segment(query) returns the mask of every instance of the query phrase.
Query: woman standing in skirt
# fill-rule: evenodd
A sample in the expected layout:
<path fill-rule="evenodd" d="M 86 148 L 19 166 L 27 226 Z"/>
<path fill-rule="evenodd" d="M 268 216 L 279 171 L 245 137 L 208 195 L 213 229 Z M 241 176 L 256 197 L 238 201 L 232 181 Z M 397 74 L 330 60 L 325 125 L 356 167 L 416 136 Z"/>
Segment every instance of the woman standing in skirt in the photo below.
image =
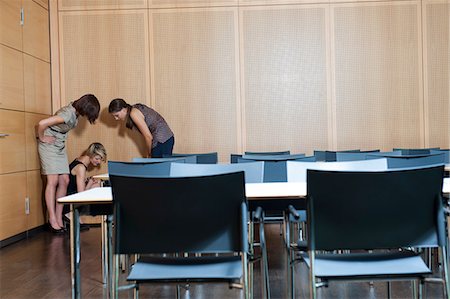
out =
<path fill-rule="evenodd" d="M 126 121 L 126 126 L 128 129 L 132 129 L 136 127 L 143 136 L 145 140 L 147 157 L 161 158 L 164 155 L 171 155 L 174 147 L 174 134 L 163 117 L 157 112 L 151 108 L 143 104 L 137 104 L 131 105 L 127 103 L 122 99 L 113 99 L 110 103 L 108 110 L 116 120 Z"/>
<path fill-rule="evenodd" d="M 98 117 L 100 109 L 100 105 L 98 100 L 93 94 L 86 94 L 77 100 L 58 110 L 55 115 L 40 121 L 37 126 L 37 136 L 39 140 L 38 150 L 40 158 L 42 175 L 46 175 L 47 181 L 45 189 L 45 199 L 47 208 L 49 215 L 49 227 L 51 232 L 58 234 L 65 233 L 62 217 L 63 205 L 56 202 L 56 199 L 66 195 L 67 188 L 69 181 L 69 167 L 67 154 L 65 144 L 68 132 L 77 125 L 79 116 L 86 117 L 92 125 Z"/>

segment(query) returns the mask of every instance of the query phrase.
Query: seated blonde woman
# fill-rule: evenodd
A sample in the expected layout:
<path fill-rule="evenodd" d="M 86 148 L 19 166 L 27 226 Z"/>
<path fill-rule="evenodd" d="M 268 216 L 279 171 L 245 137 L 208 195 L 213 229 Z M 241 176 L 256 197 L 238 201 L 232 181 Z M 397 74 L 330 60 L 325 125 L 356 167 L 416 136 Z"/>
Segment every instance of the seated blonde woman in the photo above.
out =
<path fill-rule="evenodd" d="M 87 177 L 86 174 L 89 167 L 98 167 L 101 163 L 106 161 L 106 151 L 104 147 L 101 143 L 92 143 L 84 153 L 73 161 L 69 166 L 69 182 L 67 190 L 67 195 L 69 195 L 90 189 L 97 187 L 100 187 L 100 181 L 95 179 L 91 177 Z M 66 223 L 70 223 L 67 215 L 63 217 Z M 88 225 L 81 225 L 82 230 L 88 229 Z M 69 211 L 65 209 L 65 213 Z"/>

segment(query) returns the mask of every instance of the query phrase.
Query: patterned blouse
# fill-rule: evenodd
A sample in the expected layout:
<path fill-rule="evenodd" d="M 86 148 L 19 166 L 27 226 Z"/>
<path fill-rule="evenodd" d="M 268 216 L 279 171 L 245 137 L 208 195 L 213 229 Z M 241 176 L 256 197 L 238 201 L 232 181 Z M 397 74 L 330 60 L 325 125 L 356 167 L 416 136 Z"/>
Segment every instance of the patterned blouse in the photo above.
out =
<path fill-rule="evenodd" d="M 174 136 L 172 131 L 163 117 L 157 112 L 153 109 L 143 104 L 138 103 L 131 107 L 138 109 L 144 115 L 145 121 L 153 137 L 152 148 L 156 147 L 158 143 L 164 143 L 169 139 Z"/>

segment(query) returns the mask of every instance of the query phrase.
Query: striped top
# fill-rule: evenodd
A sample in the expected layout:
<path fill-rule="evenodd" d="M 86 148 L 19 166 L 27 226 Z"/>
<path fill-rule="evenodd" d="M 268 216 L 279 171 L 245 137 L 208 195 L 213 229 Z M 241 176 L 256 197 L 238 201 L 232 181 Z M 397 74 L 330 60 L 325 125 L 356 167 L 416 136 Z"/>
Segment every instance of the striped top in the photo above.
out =
<path fill-rule="evenodd" d="M 153 109 L 143 104 L 138 103 L 131 107 L 138 109 L 144 115 L 145 121 L 153 137 L 152 148 L 156 147 L 158 143 L 164 143 L 174 135 L 172 131 L 163 117 L 157 112 Z"/>

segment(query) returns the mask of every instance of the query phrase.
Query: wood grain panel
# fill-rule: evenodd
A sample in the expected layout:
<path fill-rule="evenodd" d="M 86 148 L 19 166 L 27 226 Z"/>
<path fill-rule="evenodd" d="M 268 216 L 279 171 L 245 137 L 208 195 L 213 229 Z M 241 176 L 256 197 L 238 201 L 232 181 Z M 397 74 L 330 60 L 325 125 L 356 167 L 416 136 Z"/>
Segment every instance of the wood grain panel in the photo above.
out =
<path fill-rule="evenodd" d="M 22 53 L 18 51 L 2 45 L 0 45 L 0 108 L 19 110 L 24 110 L 24 96 L 23 73 L 24 68 L 23 63 Z"/>
<path fill-rule="evenodd" d="M 327 147 L 328 143 L 327 76 L 326 7 L 318 6 L 287 6 L 283 7 L 250 8 L 242 10 L 241 19 L 242 28 L 241 39 L 242 55 L 241 59 L 243 79 L 241 84 L 245 106 L 246 145 L 245 150 L 252 151 L 272 151 L 288 149 L 294 152 L 306 152 L 311 154 L 314 149 Z"/>
<path fill-rule="evenodd" d="M 426 147 L 433 147 L 450 148 L 450 5 L 448 1 L 429 1 L 423 3 L 424 33 L 424 53 L 425 63 L 424 67 L 425 97 L 427 129 Z"/>
<path fill-rule="evenodd" d="M 26 54 L 23 55 L 24 71 L 24 80 L 25 102 L 25 111 L 44 114 L 51 114 L 52 107 L 51 98 L 50 66 L 49 63 L 35 58 Z"/>
<path fill-rule="evenodd" d="M 36 114 L 32 113 L 25 113 L 25 124 L 26 146 L 26 170 L 36 170 L 40 169 L 40 163 L 38 151 L 38 145 L 35 132 L 35 125 L 41 120 L 48 117 L 49 115 Z"/>
<path fill-rule="evenodd" d="M 180 8 L 193 7 L 204 7 L 227 6 L 235 6 L 239 4 L 239 0 L 149 0 L 149 8 L 171 8 L 176 7 Z"/>
<path fill-rule="evenodd" d="M 23 37 L 23 50 L 24 52 L 48 62 L 50 61 L 49 40 L 49 19 L 47 10 L 35 2 L 29 0 L 27 1 L 23 1 L 24 14 Z"/>
<path fill-rule="evenodd" d="M 6 45 L 14 48 L 22 51 L 22 28 L 20 22 L 20 18 L 21 0 L 0 0 L 0 44 Z"/>
<path fill-rule="evenodd" d="M 88 0 L 58 0 L 59 10 L 81 10 L 104 9 L 128 9 L 147 8 L 147 0 L 94 0 L 96 1 Z"/>
<path fill-rule="evenodd" d="M 219 160 L 228 162 L 230 153 L 237 150 L 237 96 L 238 69 L 237 36 L 237 9 L 217 8 L 219 9 L 195 9 L 153 10 L 150 23 L 153 48 L 152 55 L 152 92 L 154 107 L 165 117 L 175 134 L 175 151 L 189 153 L 219 151 Z"/>
<path fill-rule="evenodd" d="M 30 198 L 29 199 L 30 205 L 30 212 L 27 216 L 27 229 L 29 230 L 44 224 L 46 217 L 44 214 L 46 212 L 45 205 L 45 198 L 43 192 L 43 187 L 44 189 L 42 178 L 39 170 L 32 171 L 26 171 L 27 192 L 26 197 Z"/>
<path fill-rule="evenodd" d="M 20 112 L 5 110 L 0 110 L 0 133 L 5 133 L 10 135 L 5 137 L 0 137 L 0 174 L 22 171 L 26 170 L 25 155 L 25 125 L 24 112 Z"/>
<path fill-rule="evenodd" d="M 390 150 L 394 147 L 423 147 L 423 107 L 421 67 L 420 24 L 420 7 L 417 2 L 406 2 L 337 5 L 333 9 L 333 55 L 335 71 L 333 75 L 335 81 L 336 131 L 337 149 L 366 148 L 379 148 L 383 150 Z"/>
<path fill-rule="evenodd" d="M 26 172 L 19 172 L 21 173 L 4 174 L 0 174 L 0 241 L 20 233 L 26 230 L 27 226 L 27 218 L 25 215 L 26 180 L 27 182 Z"/>
<path fill-rule="evenodd" d="M 50 0 L 32 0 L 35 2 L 40 5 L 44 8 L 48 10 L 49 6 L 47 5 L 49 4 L 48 1 Z M 29 0 L 24 0 L 27 1 Z"/>
<path fill-rule="evenodd" d="M 85 119 L 80 119 L 77 128 L 70 133 L 68 140 L 68 149 L 69 159 L 75 158 L 93 142 L 102 142 L 107 150 L 109 159 L 129 161 L 132 157 L 141 156 L 139 149 L 143 147 L 142 139 L 137 132 L 132 132 L 114 120 L 107 111 L 107 107 L 113 98 L 121 97 L 131 103 L 140 102 L 149 104 L 150 94 L 148 28 L 148 17 L 147 10 L 125 10 L 123 11 L 65 12 L 60 12 L 60 23 L 61 85 L 61 97 L 62 105 L 67 105 L 69 101 L 77 99 L 83 94 L 92 93 L 97 96 L 101 104 L 101 111 L 100 118 L 94 126 L 90 125 Z"/>

